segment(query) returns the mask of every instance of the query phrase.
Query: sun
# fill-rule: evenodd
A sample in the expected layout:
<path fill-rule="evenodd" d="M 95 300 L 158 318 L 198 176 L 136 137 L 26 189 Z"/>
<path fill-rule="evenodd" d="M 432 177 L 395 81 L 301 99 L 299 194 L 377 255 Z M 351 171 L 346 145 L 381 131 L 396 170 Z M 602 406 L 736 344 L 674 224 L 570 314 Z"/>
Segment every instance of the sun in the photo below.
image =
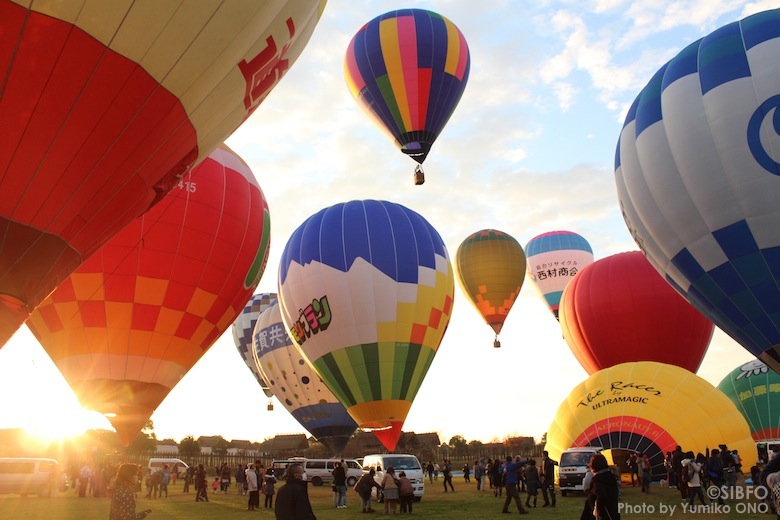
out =
<path fill-rule="evenodd" d="M 44 414 L 28 415 L 25 422 L 24 430 L 40 442 L 48 444 L 68 440 L 81 435 L 91 429 L 109 429 L 110 425 L 105 417 L 98 413 L 82 409 L 64 409 L 58 412 L 54 412 L 50 409 Z"/>

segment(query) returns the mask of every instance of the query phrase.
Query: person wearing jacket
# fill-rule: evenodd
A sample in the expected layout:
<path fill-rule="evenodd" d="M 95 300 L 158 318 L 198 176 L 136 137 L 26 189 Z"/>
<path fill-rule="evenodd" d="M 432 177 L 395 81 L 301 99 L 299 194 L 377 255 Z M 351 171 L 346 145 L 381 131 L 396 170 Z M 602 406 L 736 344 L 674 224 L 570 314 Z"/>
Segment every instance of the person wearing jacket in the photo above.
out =
<path fill-rule="evenodd" d="M 512 500 L 514 500 L 520 514 L 528 514 L 527 510 L 523 508 L 518 491 L 518 472 L 527 462 L 518 456 L 513 464 L 511 457 L 507 455 L 505 465 L 503 466 L 504 478 L 504 484 L 506 488 L 506 497 L 502 513 L 509 513 L 509 506 Z M 493 464 L 498 465 L 497 459 Z"/>
<path fill-rule="evenodd" d="M 313 512 L 308 494 L 307 484 L 303 466 L 299 464 L 290 464 L 287 469 L 285 484 L 281 486 L 276 494 L 275 516 L 277 520 L 317 520 Z"/>
<path fill-rule="evenodd" d="M 361 476 L 354 486 L 354 490 L 357 492 L 361 499 L 362 511 L 364 513 L 370 513 L 374 511 L 371 506 L 372 492 L 373 488 L 377 488 L 377 494 L 381 488 L 376 482 L 374 478 L 375 474 L 375 470 L 371 468 L 368 473 Z"/>
<path fill-rule="evenodd" d="M 590 467 L 594 475 L 592 479 L 580 520 L 620 520 L 620 515 L 618 505 L 619 490 L 617 480 L 609 467 L 605 455 L 597 454 L 591 458 Z"/>
<path fill-rule="evenodd" d="M 134 511 L 136 507 L 135 496 L 135 489 L 138 477 L 138 466 L 133 464 L 125 463 L 119 467 L 110 507 L 109 520 L 143 520 L 147 515 L 151 513 L 151 509 L 139 512 Z"/>
<path fill-rule="evenodd" d="M 400 510 L 401 514 L 407 513 L 412 514 L 413 512 L 414 490 L 412 483 L 404 471 L 399 472 L 398 486 L 400 501 Z"/>

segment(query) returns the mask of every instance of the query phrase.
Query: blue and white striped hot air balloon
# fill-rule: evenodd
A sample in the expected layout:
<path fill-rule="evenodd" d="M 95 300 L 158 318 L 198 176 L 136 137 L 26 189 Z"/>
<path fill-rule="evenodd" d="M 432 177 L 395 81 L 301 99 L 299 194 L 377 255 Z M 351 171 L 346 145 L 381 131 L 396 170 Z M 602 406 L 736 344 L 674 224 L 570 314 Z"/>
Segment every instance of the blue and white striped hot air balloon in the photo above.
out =
<path fill-rule="evenodd" d="M 258 293 L 253 296 L 233 323 L 232 330 L 235 345 L 243 360 L 254 376 L 266 396 L 270 399 L 273 395 L 268 384 L 263 378 L 262 374 L 257 367 L 253 352 L 252 337 L 254 328 L 257 320 L 261 313 L 273 303 L 277 301 L 277 295 L 274 293 Z"/>
<path fill-rule="evenodd" d="M 780 192 L 780 54 L 780 10 L 769 10 L 727 25 L 685 48 L 657 72 L 630 107 L 616 150 L 615 175 L 620 205 L 628 228 L 654 267 L 684 296 L 719 327 L 774 370 L 780 372 Z"/>
<path fill-rule="evenodd" d="M 559 305 L 563 291 L 573 277 L 581 270 L 594 262 L 594 256 L 590 245 L 585 238 L 576 233 L 568 231 L 551 231 L 532 238 L 525 247 L 527 273 L 557 320 Z"/>
<path fill-rule="evenodd" d="M 283 323 L 278 301 L 274 300 L 257 319 L 253 335 L 253 350 L 255 362 L 263 377 L 269 384 L 270 390 L 299 423 L 334 454 L 341 454 L 357 426 L 345 408 L 323 382 L 304 358 L 293 343 Z"/>

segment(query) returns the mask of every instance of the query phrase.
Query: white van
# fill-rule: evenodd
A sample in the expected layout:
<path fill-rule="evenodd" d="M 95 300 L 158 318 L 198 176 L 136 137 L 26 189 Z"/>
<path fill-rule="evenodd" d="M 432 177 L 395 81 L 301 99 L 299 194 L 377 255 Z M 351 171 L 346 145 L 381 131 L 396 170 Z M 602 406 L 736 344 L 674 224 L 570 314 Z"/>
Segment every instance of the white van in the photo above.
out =
<path fill-rule="evenodd" d="M 567 449 L 562 453 L 558 468 L 559 478 L 559 485 L 562 496 L 566 496 L 569 492 L 576 491 L 583 491 L 583 479 L 592 456 L 601 452 L 603 448 L 597 447 L 581 447 Z"/>
<path fill-rule="evenodd" d="M 279 479 L 284 477 L 284 473 L 288 465 L 294 463 L 298 463 L 302 465 L 307 477 L 307 481 L 311 482 L 314 486 L 320 486 L 324 483 L 331 483 L 333 479 L 332 471 L 334 470 L 336 462 L 343 460 L 338 458 L 328 459 L 318 459 L 297 457 L 284 460 L 274 460 L 272 464 L 276 478 Z M 345 469 L 347 478 L 346 483 L 348 487 L 352 487 L 363 474 L 362 469 L 356 460 L 352 459 L 344 459 Z"/>
<path fill-rule="evenodd" d="M 63 492 L 67 490 L 67 478 L 55 459 L 41 458 L 0 458 L 0 493 L 16 493 L 22 495 L 34 494 L 41 496 L 55 496 L 57 491 Z"/>
<path fill-rule="evenodd" d="M 178 458 L 150 458 L 148 466 L 149 472 L 151 474 L 163 469 L 166 464 L 169 470 L 173 471 L 175 464 L 179 477 L 183 478 L 186 474 L 189 465 L 180 459 Z"/>
<path fill-rule="evenodd" d="M 391 465 L 394 469 L 396 478 L 402 470 L 410 480 L 414 489 L 414 497 L 415 501 L 420 501 L 424 493 L 424 471 L 419 461 L 416 456 L 407 454 L 374 454 L 363 457 L 363 473 L 368 473 L 372 467 L 375 471 L 374 479 L 380 485 L 385 475 L 385 469 Z"/>

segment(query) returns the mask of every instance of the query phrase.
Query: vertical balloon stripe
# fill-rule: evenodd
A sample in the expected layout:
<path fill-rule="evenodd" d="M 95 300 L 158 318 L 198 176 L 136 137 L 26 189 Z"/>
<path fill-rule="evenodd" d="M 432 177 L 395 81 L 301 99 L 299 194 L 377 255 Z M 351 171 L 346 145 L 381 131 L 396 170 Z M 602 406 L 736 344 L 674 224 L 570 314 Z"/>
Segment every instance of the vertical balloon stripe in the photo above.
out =
<path fill-rule="evenodd" d="M 445 22 L 445 26 L 447 33 L 447 52 L 444 72 L 460 79 L 462 78 L 458 74 L 459 66 L 462 65 L 461 57 L 462 57 L 460 46 L 462 42 L 460 36 L 460 32 L 455 25 L 450 22 Z"/>
<path fill-rule="evenodd" d="M 404 98 L 397 97 L 400 106 L 403 107 L 404 121 L 409 121 L 405 128 L 409 130 L 421 127 L 421 122 L 418 117 L 417 107 L 419 103 L 418 92 L 418 76 L 417 47 L 414 43 L 416 31 L 415 18 L 411 16 L 404 16 L 397 19 L 397 30 L 400 64 L 400 71 L 403 81 Z"/>
<path fill-rule="evenodd" d="M 335 358 L 334 353 L 328 353 L 313 362 L 313 366 L 322 379 L 329 382 L 329 387 L 337 397 L 340 402 L 347 408 L 358 403 L 358 400 L 343 375 L 338 362 Z M 356 392 L 363 389 L 360 387 L 356 387 Z"/>
<path fill-rule="evenodd" d="M 348 47 L 347 54 L 344 65 L 345 69 L 345 77 L 350 91 L 353 97 L 357 98 L 360 92 L 365 88 L 366 84 L 365 80 L 360 73 L 355 61 L 354 57 L 357 52 L 355 46 L 358 39 L 354 38 L 350 42 Z"/>
<path fill-rule="evenodd" d="M 715 31 L 701 40 L 699 50 L 699 75 L 703 95 L 722 84 L 744 77 L 750 77 L 750 72 L 746 52 L 742 38 L 739 22 L 734 22 Z"/>
<path fill-rule="evenodd" d="M 382 89 L 386 100 L 394 99 L 395 108 L 399 113 L 401 122 L 398 127 L 406 129 L 412 129 L 408 108 L 408 101 L 404 81 L 404 72 L 401 50 L 399 43 L 399 18 L 382 20 L 379 25 L 380 37 L 380 43 L 382 50 L 382 54 L 387 72 L 387 81 L 393 96 L 389 97 L 384 88 Z"/>
<path fill-rule="evenodd" d="M 459 46 L 458 64 L 454 75 L 459 81 L 463 81 L 465 75 L 468 71 L 469 59 L 468 47 L 464 36 L 456 27 L 457 36 L 459 43 L 458 48 Z"/>

